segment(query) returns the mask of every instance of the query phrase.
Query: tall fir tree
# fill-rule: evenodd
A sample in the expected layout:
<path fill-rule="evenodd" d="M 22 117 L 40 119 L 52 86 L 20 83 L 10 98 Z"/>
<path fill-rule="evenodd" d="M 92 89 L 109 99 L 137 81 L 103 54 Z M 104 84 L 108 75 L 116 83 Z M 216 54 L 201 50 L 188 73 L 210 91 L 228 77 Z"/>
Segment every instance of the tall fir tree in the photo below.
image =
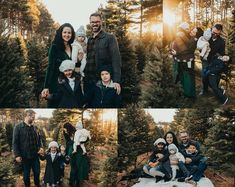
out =
<path fill-rule="evenodd" d="M 0 71 L 1 75 L 0 80 L 0 92 L 1 96 L 0 101 L 0 107 L 9 107 L 13 108 L 22 107 L 29 107 L 29 104 L 31 96 L 31 88 L 32 84 L 29 77 L 28 73 L 28 69 L 26 61 L 27 53 L 24 42 L 21 37 L 17 38 L 6 38 L 0 37 L 0 59 L 2 67 Z"/>
<path fill-rule="evenodd" d="M 6 151 L 9 151 L 10 150 L 9 147 L 7 140 L 5 125 L 4 124 L 0 124 L 0 153 L 2 153 Z"/>
<path fill-rule="evenodd" d="M 118 112 L 118 147 L 118 165 L 119 171 L 127 170 L 128 167 L 131 166 L 137 167 L 137 156 L 144 153 L 148 152 L 151 148 L 150 138 L 148 134 L 149 132 L 149 127 L 148 120 L 146 120 L 146 114 L 144 110 L 139 108 L 138 107 L 134 105 L 130 105 L 125 109 L 120 109 Z"/>
<path fill-rule="evenodd" d="M 235 111 L 230 109 L 231 110 L 223 110 L 217 109 L 215 113 L 214 114 L 213 119 L 211 122 L 212 126 L 208 131 L 208 136 L 205 141 L 205 145 L 207 148 L 206 155 L 210 157 L 210 162 L 214 164 L 212 165 L 217 165 L 217 170 L 221 171 L 227 175 L 229 176 L 233 176 L 234 178 L 235 168 L 235 140 L 234 142 L 235 136 Z"/>
<path fill-rule="evenodd" d="M 40 95 L 44 85 L 45 74 L 43 73 L 46 71 L 47 63 L 47 46 L 44 44 L 38 41 L 36 37 L 34 38 L 31 39 L 33 40 L 28 41 L 27 45 L 28 49 L 28 59 L 29 73 L 32 78 L 33 82 L 33 92 L 35 104 L 32 105 L 38 107 L 39 107 Z"/>
<path fill-rule="evenodd" d="M 142 107 L 152 107 L 156 108 L 161 107 L 178 107 L 183 105 L 183 100 L 182 91 L 179 85 L 174 83 L 173 79 L 172 66 L 171 59 L 167 56 L 165 51 L 160 51 L 156 46 L 154 42 L 149 45 L 150 54 L 149 53 L 143 75 L 143 81 L 141 84 L 141 96 L 140 98 Z"/>

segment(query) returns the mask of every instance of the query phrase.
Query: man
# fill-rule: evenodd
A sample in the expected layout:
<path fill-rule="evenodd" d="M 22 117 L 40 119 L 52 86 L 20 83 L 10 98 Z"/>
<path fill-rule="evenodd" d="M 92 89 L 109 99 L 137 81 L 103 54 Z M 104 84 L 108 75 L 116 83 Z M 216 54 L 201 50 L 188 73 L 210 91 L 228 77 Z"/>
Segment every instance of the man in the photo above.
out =
<path fill-rule="evenodd" d="M 199 142 L 191 140 L 187 132 L 186 131 L 182 131 L 181 133 L 180 131 L 180 135 L 179 137 L 180 141 L 179 148 L 180 152 L 185 156 L 186 150 L 189 146 L 190 144 L 194 144 L 196 149 L 197 149 L 198 153 L 201 153 L 200 149 L 200 145 Z M 198 166 L 197 165 L 197 170 L 193 175 L 192 180 L 196 182 L 198 182 L 203 175 L 204 172 L 206 168 L 206 163 L 207 157 L 203 156 L 200 160 Z M 190 164 L 193 160 L 190 158 L 186 157 L 185 160 L 185 165 L 187 169 L 187 164 Z"/>
<path fill-rule="evenodd" d="M 101 16 L 99 13 L 94 13 L 90 15 L 90 23 L 92 31 L 92 36 L 88 39 L 87 50 L 87 63 L 85 69 L 85 76 L 84 83 L 85 81 L 85 86 L 96 83 L 99 79 L 99 70 L 103 65 L 107 65 L 111 67 L 112 69 L 112 79 L 114 83 L 115 89 L 116 89 L 118 94 L 120 94 L 121 90 L 120 82 L 121 78 L 121 58 L 117 41 L 114 35 L 111 34 L 103 31 L 101 25 L 102 25 L 102 21 Z"/>
<path fill-rule="evenodd" d="M 34 175 L 34 180 L 35 186 L 40 187 L 40 178 L 39 180 L 40 172 L 40 164 L 38 154 L 39 153 L 43 151 L 42 146 L 42 145 L 39 133 L 36 128 L 33 124 L 35 117 L 35 112 L 32 110 L 26 110 L 24 114 L 24 121 L 16 125 L 13 132 L 13 150 L 15 157 L 15 159 L 17 163 L 22 163 L 24 180 L 25 187 L 30 187 L 30 172 L 31 168 L 32 168 Z"/>
<path fill-rule="evenodd" d="M 212 36 L 210 40 L 209 41 L 211 51 L 210 52 L 208 56 L 208 63 L 204 64 L 203 65 L 203 70 L 204 72 L 207 67 L 208 69 L 209 64 L 212 65 L 219 56 L 224 56 L 225 54 L 225 42 L 223 38 L 221 38 L 221 35 L 223 30 L 223 26 L 220 24 L 215 24 L 212 29 Z M 203 82 L 203 89 L 200 95 L 203 95 L 207 93 L 208 92 L 208 88 L 209 84 L 215 94 L 223 104 L 226 104 L 228 100 L 228 98 L 225 94 L 225 90 L 222 89 L 218 87 L 220 80 L 220 73 L 218 74 L 210 73 L 206 76 L 203 76 L 202 80 Z"/>

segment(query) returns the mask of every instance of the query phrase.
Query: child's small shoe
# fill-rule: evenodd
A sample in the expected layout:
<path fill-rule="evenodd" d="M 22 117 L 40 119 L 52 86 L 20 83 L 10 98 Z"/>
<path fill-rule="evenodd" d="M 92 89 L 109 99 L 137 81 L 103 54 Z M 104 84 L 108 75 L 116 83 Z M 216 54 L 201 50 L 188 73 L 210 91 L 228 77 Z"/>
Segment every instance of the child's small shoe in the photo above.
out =
<path fill-rule="evenodd" d="M 191 174 L 190 176 L 185 178 L 185 181 L 187 181 L 191 180 L 193 176 Z"/>
<path fill-rule="evenodd" d="M 197 186 L 197 182 L 193 180 L 190 180 L 186 181 L 186 182 L 193 185 L 193 187 L 196 187 Z"/>

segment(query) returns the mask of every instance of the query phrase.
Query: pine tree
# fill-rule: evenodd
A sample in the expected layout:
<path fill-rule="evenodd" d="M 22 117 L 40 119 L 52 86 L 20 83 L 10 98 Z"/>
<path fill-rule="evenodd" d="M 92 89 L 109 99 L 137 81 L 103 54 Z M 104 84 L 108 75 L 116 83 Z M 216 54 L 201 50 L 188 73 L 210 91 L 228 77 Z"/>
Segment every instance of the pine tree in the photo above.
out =
<path fill-rule="evenodd" d="M 12 149 L 12 145 L 13 131 L 14 125 L 10 123 L 7 123 L 5 126 L 6 131 L 6 135 L 8 146 L 10 147 L 10 151 Z"/>
<path fill-rule="evenodd" d="M 33 38 L 27 43 L 28 51 L 28 61 L 30 76 L 32 77 L 33 83 L 33 91 L 34 99 L 36 102 L 33 106 L 39 107 L 40 95 L 44 85 L 45 74 L 43 73 L 46 71 L 47 63 L 47 49 L 45 45 L 46 44 L 41 43 L 36 39 L 38 38 Z"/>
<path fill-rule="evenodd" d="M 205 145 L 207 148 L 206 155 L 210 157 L 209 161 L 215 165 L 216 165 L 218 170 L 221 171 L 229 176 L 233 176 L 234 178 L 235 168 L 235 141 L 234 143 L 235 135 L 235 111 L 233 110 L 221 110 L 217 109 L 217 110 L 214 114 L 213 119 L 211 122 L 212 126 L 209 130 L 207 139 L 205 141 Z"/>
<path fill-rule="evenodd" d="M 136 160 L 138 155 L 148 152 L 151 148 L 152 147 L 150 141 L 149 134 L 148 136 L 149 131 L 148 120 L 146 120 L 146 115 L 144 110 L 139 108 L 134 105 L 130 105 L 125 109 L 120 109 L 118 112 L 118 165 L 119 171 L 127 170 L 128 166 L 132 166 L 137 167 L 136 164 Z"/>
<path fill-rule="evenodd" d="M 158 48 L 156 47 L 155 43 L 151 43 L 149 47 L 150 51 L 143 75 L 144 79 L 141 85 L 141 105 L 144 107 L 149 107 L 149 106 L 157 108 L 160 107 L 178 107 L 182 105 L 183 101 L 182 91 L 178 85 L 174 84 L 172 72 L 172 66 L 171 61 L 164 51 L 160 52 Z"/>
<path fill-rule="evenodd" d="M 19 107 L 25 107 L 29 106 L 30 97 L 31 93 L 31 88 L 30 90 L 31 83 L 29 79 L 27 66 L 25 57 L 27 56 L 27 52 L 24 47 L 25 45 L 23 40 L 19 38 L 4 38 L 0 37 L 0 59 L 2 67 L 0 71 L 1 76 L 0 79 L 0 96 L 1 94 L 0 103 L 0 107 L 10 107 L 14 108 Z"/>
<path fill-rule="evenodd" d="M 5 125 L 1 124 L 0 125 L 0 153 L 7 151 L 9 151 L 9 146 L 7 141 L 6 132 Z"/>
<path fill-rule="evenodd" d="M 143 42 L 139 42 L 136 47 L 135 50 L 135 52 L 137 60 L 137 64 L 138 74 L 143 74 L 146 63 L 146 53 L 145 49 L 144 44 Z"/>

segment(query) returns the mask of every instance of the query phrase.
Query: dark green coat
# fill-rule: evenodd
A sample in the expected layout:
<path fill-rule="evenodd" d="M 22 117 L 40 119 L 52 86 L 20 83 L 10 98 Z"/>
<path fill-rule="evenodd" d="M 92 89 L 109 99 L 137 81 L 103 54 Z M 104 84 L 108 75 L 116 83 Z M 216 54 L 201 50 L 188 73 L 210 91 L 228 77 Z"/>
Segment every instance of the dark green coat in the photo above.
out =
<path fill-rule="evenodd" d="M 63 51 L 60 49 L 54 44 L 53 43 L 49 50 L 49 60 L 45 79 L 44 88 L 48 88 L 50 93 L 54 93 L 57 92 L 57 88 L 58 84 L 57 85 L 59 74 L 60 74 L 59 67 L 61 64 L 63 60 L 71 59 L 65 51 Z"/>

